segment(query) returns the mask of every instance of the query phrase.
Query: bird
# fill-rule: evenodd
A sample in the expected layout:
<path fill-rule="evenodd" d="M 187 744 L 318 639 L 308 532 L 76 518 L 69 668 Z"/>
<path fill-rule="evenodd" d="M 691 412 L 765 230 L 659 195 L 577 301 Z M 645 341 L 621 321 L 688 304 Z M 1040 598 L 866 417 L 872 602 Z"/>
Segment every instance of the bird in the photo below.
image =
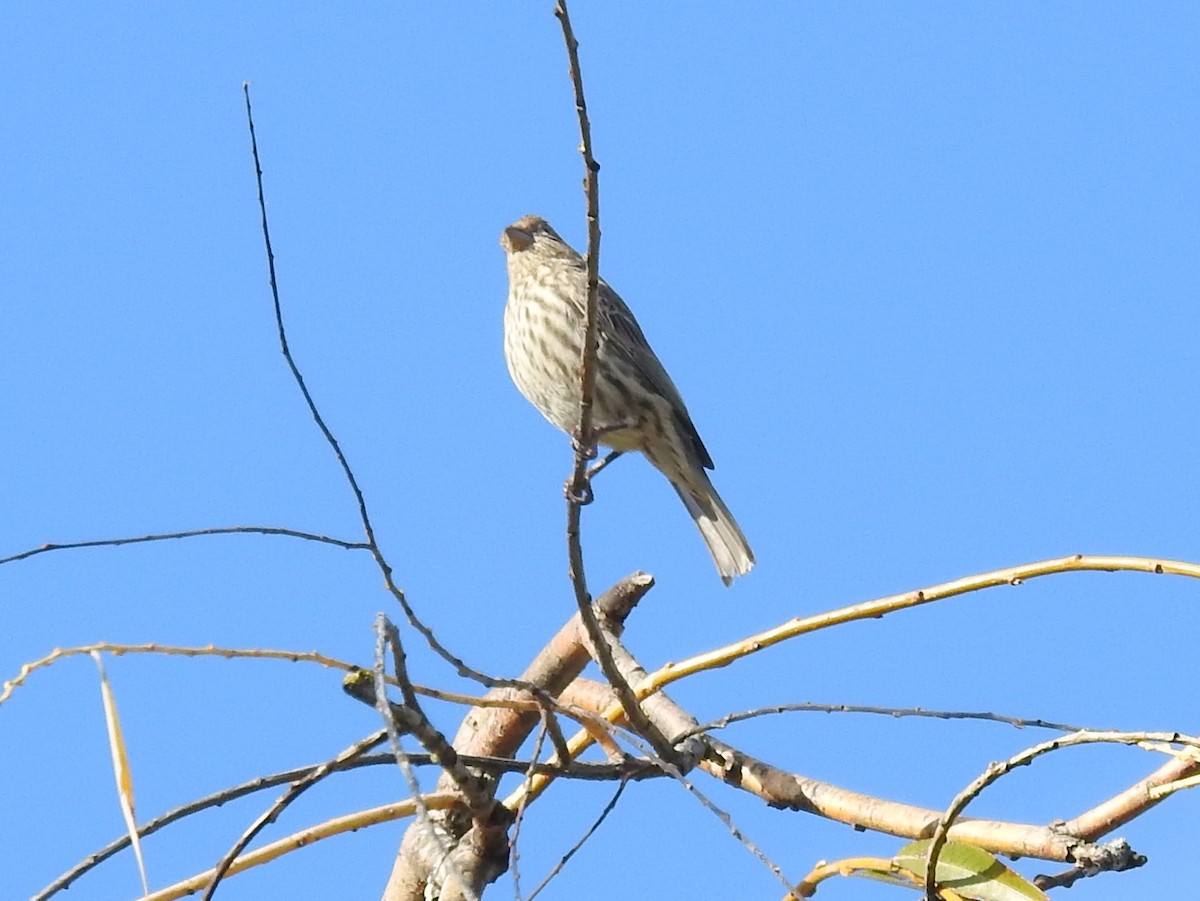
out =
<path fill-rule="evenodd" d="M 619 453 L 638 451 L 672 484 L 699 530 L 725 586 L 751 570 L 756 560 L 747 540 L 706 473 L 715 467 L 679 392 L 623 299 L 601 278 L 597 306 L 598 344 L 594 372 L 593 429 L 598 441 Z M 504 353 L 509 374 L 521 394 L 550 422 L 569 435 L 578 427 L 581 392 L 580 363 L 586 321 L 587 275 L 585 258 L 567 244 L 545 219 L 530 214 L 503 229 L 499 241 L 507 257 L 508 293 L 504 313 Z"/>

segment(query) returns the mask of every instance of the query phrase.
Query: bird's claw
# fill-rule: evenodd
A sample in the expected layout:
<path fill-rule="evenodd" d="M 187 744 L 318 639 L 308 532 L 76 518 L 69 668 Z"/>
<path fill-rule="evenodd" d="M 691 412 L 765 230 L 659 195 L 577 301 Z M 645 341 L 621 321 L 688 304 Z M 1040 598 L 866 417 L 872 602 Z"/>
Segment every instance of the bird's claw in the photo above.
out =
<path fill-rule="evenodd" d="M 598 450 L 595 442 L 587 445 L 583 444 L 581 440 L 580 435 L 576 432 L 572 437 L 572 444 L 575 454 L 580 455 L 585 459 L 591 460 L 597 456 Z"/>
<path fill-rule="evenodd" d="M 584 506 L 591 504 L 594 499 L 594 494 L 589 481 L 585 474 L 585 478 L 578 491 L 575 488 L 573 478 L 569 478 L 564 485 L 564 492 L 568 501 Z"/>

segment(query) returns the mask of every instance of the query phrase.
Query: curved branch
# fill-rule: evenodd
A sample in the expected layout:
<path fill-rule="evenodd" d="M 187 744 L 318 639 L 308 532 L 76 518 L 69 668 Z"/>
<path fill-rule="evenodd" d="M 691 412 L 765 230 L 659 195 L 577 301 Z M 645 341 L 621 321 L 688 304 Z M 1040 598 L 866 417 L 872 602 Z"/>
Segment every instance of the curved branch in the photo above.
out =
<path fill-rule="evenodd" d="M 270 862 L 286 854 L 334 836 L 354 832 L 366 827 L 413 816 L 417 807 L 412 799 L 402 801 L 332 819 L 269 844 L 249 851 L 233 861 L 225 875 L 233 875 Z M 215 871 L 210 869 L 143 897 L 138 901 L 174 901 L 204 888 L 210 881 Z M 455 793 L 434 793 L 423 796 L 422 802 L 429 810 L 445 810 L 453 808 L 462 802 Z"/>
<path fill-rule="evenodd" d="M 5 557 L 0 558 L 0 565 L 16 562 L 53 551 L 124 545 L 180 539 L 202 536 L 233 534 L 257 534 L 289 537 L 332 545 L 343 549 L 369 550 L 371 545 L 361 542 L 352 542 L 314 533 L 280 527 L 248 526 L 235 526 L 187 530 L 165 533 L 154 533 L 142 536 L 113 538 L 64 543 L 50 543 Z"/>
<path fill-rule="evenodd" d="M 533 697 L 559 695 L 578 677 L 590 659 L 585 649 L 586 631 L 582 610 L 570 618 L 522 674 L 520 682 L 532 690 L 524 697 L 508 688 L 489 693 L 489 699 L 508 701 Z M 470 710 L 464 718 L 452 743 L 458 754 L 495 754 L 506 756 L 514 754 L 540 720 L 536 709 L 512 707 L 492 707 Z M 431 856 L 431 850 L 414 823 L 406 832 L 384 892 L 387 901 L 414 901 L 423 897 L 427 880 L 437 863 Z M 604 617 L 614 623 L 621 623 L 655 582 L 644 573 L 635 573 L 619 582 L 599 597 L 595 603 Z M 460 831 L 459 846 L 464 857 L 487 852 L 487 846 L 475 840 L 474 830 Z M 439 789 L 451 790 L 453 783 L 444 773 L 438 784 Z M 541 778 L 547 770 L 539 767 L 533 779 Z M 472 870 L 472 861 L 464 860 L 464 869 Z M 567 766 L 574 758 L 557 761 Z M 490 788 L 494 792 L 498 785 L 493 779 Z"/>
<path fill-rule="evenodd" d="M 364 495 L 353 472 L 338 442 L 320 412 L 291 353 L 283 320 L 273 249 L 265 203 L 263 176 L 258 150 L 250 96 L 250 82 L 243 82 L 243 88 L 248 127 L 255 170 L 260 216 L 260 225 L 266 251 L 270 286 L 280 348 L 294 380 L 301 392 L 311 416 L 334 453 L 357 502 L 361 522 L 369 545 L 373 548 L 377 546 Z"/>
<path fill-rule="evenodd" d="M 1017 586 L 1029 579 L 1068 572 L 1095 571 L 1110 572 L 1123 571 L 1177 575 L 1200 579 L 1200 564 L 1182 561 L 1132 556 L 1077 555 L 1030 563 L 970 576 L 925 588 L 844 607 L 812 616 L 795 618 L 773 628 L 722 647 L 673 663 L 668 663 L 650 675 L 649 680 L 636 688 L 641 698 L 689 675 L 726 666 L 735 661 L 795 637 L 857 620 L 876 618 L 892 613 L 984 589 L 1005 585 Z"/>
<path fill-rule="evenodd" d="M 1164 749 L 1171 744 L 1182 744 L 1194 750 L 1200 748 L 1200 738 L 1177 733 L 1138 731 L 1081 732 L 1040 743 L 1025 750 L 1005 761 L 990 764 L 983 773 L 970 783 L 957 795 L 939 818 L 932 835 L 927 857 L 926 874 L 926 894 L 929 899 L 936 898 L 936 868 L 938 857 L 948 838 L 951 827 L 969 803 L 981 794 L 983 790 L 1016 768 L 1027 765 L 1039 757 L 1064 748 L 1097 743 L 1115 743 L 1133 745 L 1158 742 Z M 1067 836 L 1077 844 L 1081 843 L 1077 837 Z"/>

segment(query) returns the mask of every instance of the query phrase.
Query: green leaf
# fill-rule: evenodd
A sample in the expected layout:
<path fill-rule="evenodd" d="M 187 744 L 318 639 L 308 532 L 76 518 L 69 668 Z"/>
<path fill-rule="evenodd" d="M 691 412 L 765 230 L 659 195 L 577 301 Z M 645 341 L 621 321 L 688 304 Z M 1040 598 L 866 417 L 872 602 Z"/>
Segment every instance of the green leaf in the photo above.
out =
<path fill-rule="evenodd" d="M 973 901 L 1048 901 L 1048 896 L 1029 882 L 1006 866 L 990 853 L 974 846 L 948 841 L 942 849 L 937 862 L 937 883 Z M 896 865 L 923 878 L 925 874 L 930 840 L 922 840 L 906 844 L 893 859 Z"/>

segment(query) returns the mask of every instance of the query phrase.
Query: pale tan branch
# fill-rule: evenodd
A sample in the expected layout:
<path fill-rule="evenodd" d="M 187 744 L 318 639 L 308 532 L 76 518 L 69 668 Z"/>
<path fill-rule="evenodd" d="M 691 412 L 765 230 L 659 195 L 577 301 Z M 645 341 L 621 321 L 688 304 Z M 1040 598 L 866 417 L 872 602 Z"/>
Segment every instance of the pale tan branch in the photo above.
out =
<path fill-rule="evenodd" d="M 475 708 L 465 716 L 452 743 L 459 754 L 506 756 L 514 754 L 540 720 L 537 709 Z M 586 630 L 579 612 L 567 622 L 527 668 L 520 680 L 552 697 L 561 693 L 583 670 L 589 660 L 584 644 Z M 384 894 L 385 901 L 420 901 L 440 862 L 438 849 L 425 831 L 414 827 L 407 829 Z M 443 815 L 438 818 L 455 844 L 452 853 L 457 869 L 480 879 L 479 888 L 502 873 L 478 869 L 482 861 L 495 859 L 499 850 L 507 851 L 507 836 L 502 830 L 472 828 L 470 821 Z M 637 572 L 608 589 L 596 602 L 599 614 L 612 622 L 621 623 L 653 584 L 653 578 Z M 488 694 L 491 699 L 534 701 L 531 694 L 503 687 Z M 440 790 L 452 788 L 445 776 L 439 783 Z M 494 781 L 486 786 L 494 793 Z"/>
<path fill-rule="evenodd" d="M 1182 561 L 1131 556 L 1075 555 L 1030 563 L 970 576 L 921 589 L 848 606 L 812 616 L 795 618 L 773 628 L 730 644 L 676 663 L 668 663 L 650 676 L 648 681 L 636 687 L 640 698 L 694 673 L 720 668 L 737 660 L 796 637 L 853 621 L 881 617 L 888 614 L 992 587 L 1021 584 L 1029 579 L 1064 573 L 1087 571 L 1117 572 L 1122 571 L 1177 575 L 1200 579 L 1200 564 Z"/>
<path fill-rule="evenodd" d="M 232 862 L 226 874 L 231 876 L 275 860 L 287 854 L 309 846 L 314 843 L 334 836 L 355 832 L 366 827 L 413 816 L 416 811 L 416 805 L 412 798 L 329 820 L 244 854 Z M 173 901 L 201 890 L 212 878 L 215 870 L 208 870 L 143 897 L 138 901 Z M 423 796 L 422 802 L 429 810 L 449 810 L 460 804 L 461 800 L 455 793 L 436 793 Z"/>
<path fill-rule="evenodd" d="M 1065 748 L 1098 743 L 1113 743 L 1142 746 L 1176 755 L 1181 754 L 1168 746 L 1178 744 L 1186 746 L 1189 750 L 1185 756 L 1176 756 L 1175 759 L 1195 760 L 1195 750 L 1200 748 L 1200 738 L 1179 733 L 1136 731 L 1121 731 L 1091 732 L 1085 731 L 1057 738 L 1035 745 L 1004 761 L 990 764 L 984 772 L 960 791 L 940 816 L 933 832 L 927 857 L 926 894 L 932 900 L 936 893 L 936 873 L 938 856 L 948 839 L 950 830 L 963 810 L 989 786 L 1017 768 L 1025 766 L 1042 756 Z"/>
<path fill-rule="evenodd" d="M 1158 794 L 1155 790 L 1187 778 L 1200 774 L 1200 760 L 1177 757 L 1166 762 L 1148 776 L 1118 794 L 1063 824 L 1062 829 L 1089 841 L 1094 841 L 1114 831 L 1165 799 L 1165 795 Z"/>

